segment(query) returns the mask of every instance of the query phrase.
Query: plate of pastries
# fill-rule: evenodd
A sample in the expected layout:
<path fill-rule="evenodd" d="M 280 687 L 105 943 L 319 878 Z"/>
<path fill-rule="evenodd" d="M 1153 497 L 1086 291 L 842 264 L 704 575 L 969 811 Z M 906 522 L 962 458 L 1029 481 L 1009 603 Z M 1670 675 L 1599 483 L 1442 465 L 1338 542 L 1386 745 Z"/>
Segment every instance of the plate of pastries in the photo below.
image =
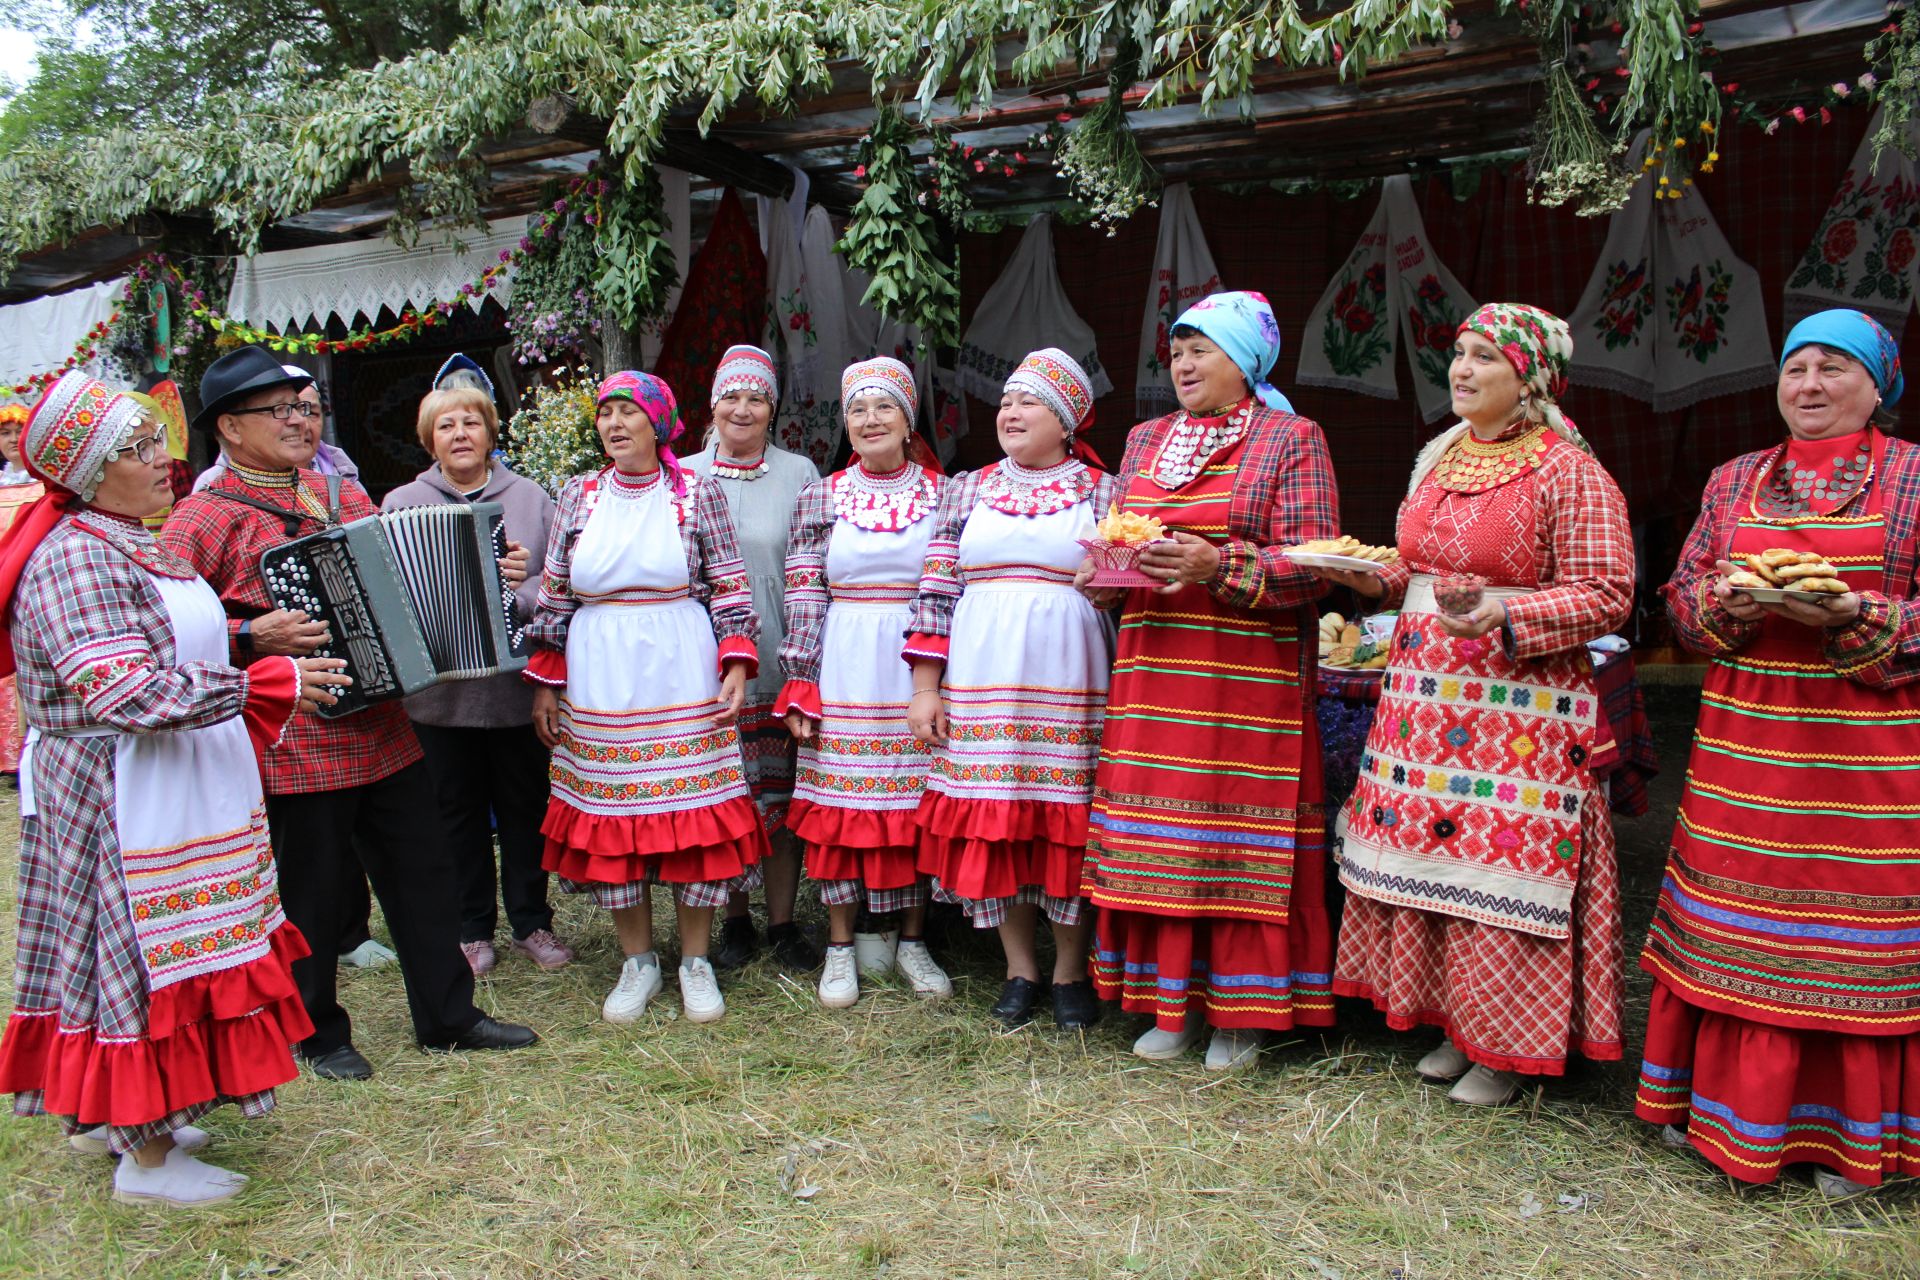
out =
<path fill-rule="evenodd" d="M 1818 553 L 1776 548 L 1731 558 L 1741 566 L 1725 579 L 1729 586 L 1746 594 L 1757 603 L 1777 603 L 1788 599 L 1817 604 L 1829 598 L 1847 593 L 1851 589 L 1839 575 L 1839 570 Z"/>
<path fill-rule="evenodd" d="M 1369 545 L 1345 534 L 1333 539 L 1316 539 L 1282 548 L 1282 554 L 1300 566 L 1378 573 L 1383 565 L 1399 560 L 1398 550 L 1392 547 Z"/>

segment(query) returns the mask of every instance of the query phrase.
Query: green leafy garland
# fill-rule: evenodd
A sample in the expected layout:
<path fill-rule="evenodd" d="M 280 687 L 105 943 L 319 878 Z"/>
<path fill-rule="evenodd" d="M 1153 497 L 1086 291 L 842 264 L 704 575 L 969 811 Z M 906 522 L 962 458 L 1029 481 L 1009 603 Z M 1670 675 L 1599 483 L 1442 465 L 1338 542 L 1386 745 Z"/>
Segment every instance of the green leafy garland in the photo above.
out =
<path fill-rule="evenodd" d="M 598 298 L 621 327 L 633 331 L 658 317 L 677 278 L 677 267 L 669 240 L 663 195 L 656 171 L 651 165 L 636 174 L 630 164 L 622 174 L 609 183 L 600 198 L 595 246 L 604 267 L 594 285 Z"/>
<path fill-rule="evenodd" d="M 1895 19 L 1882 27 L 1865 49 L 1865 58 L 1876 69 L 1861 80 L 1884 110 L 1881 126 L 1875 136 L 1875 165 L 1881 152 L 1891 144 L 1916 159 L 1910 128 L 1916 100 L 1920 98 L 1920 6 L 1908 4 L 1889 15 Z"/>
<path fill-rule="evenodd" d="M 959 293 L 956 270 L 948 255 L 939 252 L 940 228 L 920 197 L 911 147 L 916 131 L 894 105 L 879 107 L 872 129 L 862 142 L 860 171 L 867 183 L 836 249 L 853 266 L 872 277 L 862 301 L 888 317 L 919 326 L 922 342 L 934 346 L 952 346 L 959 337 Z"/>

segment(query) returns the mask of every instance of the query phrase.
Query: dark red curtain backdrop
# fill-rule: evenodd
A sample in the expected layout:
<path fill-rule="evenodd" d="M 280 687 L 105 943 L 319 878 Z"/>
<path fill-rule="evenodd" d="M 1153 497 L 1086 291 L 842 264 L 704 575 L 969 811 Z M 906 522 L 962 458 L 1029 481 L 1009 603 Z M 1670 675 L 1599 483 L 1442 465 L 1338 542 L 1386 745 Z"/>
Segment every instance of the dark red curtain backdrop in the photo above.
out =
<path fill-rule="evenodd" d="M 1308 313 L 1359 235 L 1377 202 L 1377 191 L 1346 201 L 1330 196 L 1236 195 L 1200 188 L 1194 200 L 1225 287 L 1259 289 L 1274 305 L 1286 341 L 1273 382 L 1326 431 L 1336 465 L 1346 530 L 1365 541 L 1388 540 L 1414 453 L 1431 432 L 1415 409 L 1403 351 L 1397 374 L 1406 399 L 1388 401 L 1294 384 L 1300 338 Z M 1770 444 L 1784 433 L 1770 388 L 1703 401 L 1682 412 L 1655 415 L 1645 404 L 1610 393 L 1574 386 L 1562 403 L 1625 490 L 1636 526 L 1643 530 L 1643 575 L 1653 586 L 1665 580 L 1711 467 L 1740 452 Z M 1760 271 L 1771 341 L 1779 346 L 1783 284 L 1805 250 L 1867 125 L 1866 111 L 1840 111 L 1830 126 L 1785 124 L 1773 138 L 1752 127 L 1728 131 L 1720 164 L 1698 186 L 1737 255 Z M 1449 179 L 1435 178 L 1417 188 L 1428 232 L 1439 256 L 1478 300 L 1519 300 L 1568 316 L 1601 252 L 1608 220 L 1529 205 L 1521 174 L 1488 170 L 1470 198 L 1456 200 Z M 1133 414 L 1132 375 L 1158 220 L 1151 210 L 1124 224 L 1113 238 L 1087 227 L 1057 227 L 1056 248 L 1061 281 L 1079 314 L 1092 325 L 1116 390 L 1098 402 L 1094 441 L 1104 457 L 1117 460 Z M 1018 244 L 1020 229 L 964 236 L 960 239 L 963 315 L 968 316 Z M 997 455 L 989 406 L 969 400 L 972 428 L 956 467 L 975 466 Z M 1920 332 L 1910 323 L 1902 336 L 1905 368 L 1920 369 Z"/>

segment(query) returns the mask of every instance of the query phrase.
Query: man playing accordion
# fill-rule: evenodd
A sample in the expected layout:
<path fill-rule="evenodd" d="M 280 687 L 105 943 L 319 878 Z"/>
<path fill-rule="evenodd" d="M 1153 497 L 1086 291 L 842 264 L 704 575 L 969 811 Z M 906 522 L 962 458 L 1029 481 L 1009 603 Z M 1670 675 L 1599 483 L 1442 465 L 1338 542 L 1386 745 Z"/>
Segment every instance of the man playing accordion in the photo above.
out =
<path fill-rule="evenodd" d="M 299 717 L 262 759 L 268 814 L 287 916 L 308 937 L 324 943 L 339 936 L 353 878 L 363 866 L 390 928 L 404 979 L 416 1038 L 425 1049 L 517 1049 L 538 1039 L 528 1027 L 494 1021 L 473 1005 L 473 976 L 460 948 L 451 856 L 436 818 L 422 752 L 400 701 L 381 702 L 342 718 Z M 245 346 L 217 360 L 202 378 L 196 428 L 211 431 L 229 463 L 216 481 L 176 506 L 159 536 L 217 590 L 228 615 L 234 662 L 243 667 L 261 655 L 309 655 L 330 639 L 325 623 L 274 606 L 259 568 L 263 551 L 377 512 L 360 485 L 295 465 L 306 453 L 300 390 L 307 384 L 262 348 Z M 293 972 L 315 1032 L 300 1048 L 317 1076 L 363 1081 L 372 1065 L 353 1047 L 349 1017 L 336 998 L 336 965 L 330 954 L 297 961 Z"/>

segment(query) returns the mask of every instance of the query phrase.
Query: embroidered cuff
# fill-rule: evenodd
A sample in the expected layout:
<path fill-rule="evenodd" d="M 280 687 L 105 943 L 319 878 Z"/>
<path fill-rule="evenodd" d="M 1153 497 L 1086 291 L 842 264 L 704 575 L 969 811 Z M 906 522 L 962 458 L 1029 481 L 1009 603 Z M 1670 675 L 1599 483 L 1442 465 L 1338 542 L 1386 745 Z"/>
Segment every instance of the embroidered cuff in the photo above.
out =
<path fill-rule="evenodd" d="M 789 680 L 782 687 L 775 700 L 774 709 L 776 715 L 784 717 L 788 713 L 796 711 L 813 720 L 818 721 L 823 718 L 821 695 L 817 684 L 811 681 Z"/>
<path fill-rule="evenodd" d="M 943 663 L 948 662 L 950 647 L 950 637 L 915 631 L 907 636 L 902 651 L 902 658 L 910 664 L 917 659 L 937 660 Z"/>
<path fill-rule="evenodd" d="M 1828 629 L 1824 652 L 1838 675 L 1852 676 L 1883 663 L 1892 656 L 1897 646 L 1900 627 L 1899 613 L 1885 597 L 1877 593 L 1861 593 L 1860 612 L 1853 622 L 1841 627 Z"/>
<path fill-rule="evenodd" d="M 720 640 L 718 658 L 719 673 L 724 677 L 729 663 L 745 663 L 748 679 L 754 678 L 758 670 L 758 649 L 754 641 L 744 636 L 731 636 Z"/>
<path fill-rule="evenodd" d="M 257 757 L 279 746 L 296 713 L 300 684 L 299 670 L 292 657 L 262 657 L 246 669 L 247 693 L 242 706 L 242 718 Z"/>
<path fill-rule="evenodd" d="M 559 688 L 565 688 L 567 681 L 567 664 L 565 654 L 558 650 L 538 647 L 530 657 L 522 678 L 530 683 Z"/>

